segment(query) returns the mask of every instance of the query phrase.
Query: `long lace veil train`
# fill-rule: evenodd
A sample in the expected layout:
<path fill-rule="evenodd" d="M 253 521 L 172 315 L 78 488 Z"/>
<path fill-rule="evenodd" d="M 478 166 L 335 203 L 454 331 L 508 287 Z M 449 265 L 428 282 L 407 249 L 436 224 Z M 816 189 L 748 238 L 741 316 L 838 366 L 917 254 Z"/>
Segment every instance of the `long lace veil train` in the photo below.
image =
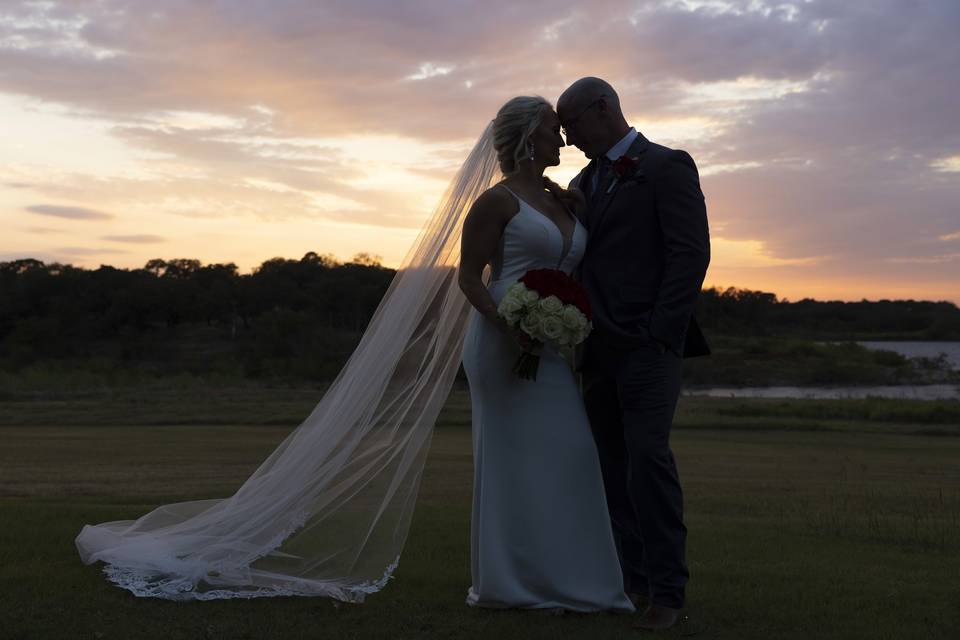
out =
<path fill-rule="evenodd" d="M 84 526 L 75 542 L 85 564 L 103 560 L 108 579 L 138 595 L 180 600 L 293 595 L 321 595 L 358 603 L 384 586 L 396 567 L 407 535 L 434 424 L 458 370 L 469 305 L 459 289 L 457 275 L 463 219 L 473 201 L 500 177 L 489 124 L 400 266 L 352 356 L 310 415 L 293 431 L 231 497 L 163 505 L 136 520 Z"/>

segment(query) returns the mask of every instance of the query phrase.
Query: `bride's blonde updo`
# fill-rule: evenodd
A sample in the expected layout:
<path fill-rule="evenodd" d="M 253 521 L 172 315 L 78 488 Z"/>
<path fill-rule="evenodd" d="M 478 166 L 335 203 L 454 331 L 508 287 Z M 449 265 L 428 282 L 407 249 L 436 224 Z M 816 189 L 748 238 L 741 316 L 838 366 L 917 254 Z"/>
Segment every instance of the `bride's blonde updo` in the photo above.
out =
<path fill-rule="evenodd" d="M 510 100 L 500 108 L 493 122 L 493 145 L 496 150 L 501 171 L 506 178 L 518 173 L 520 163 L 529 156 L 527 146 L 530 137 L 540 124 L 544 114 L 553 107 L 548 101 L 539 96 L 519 96 Z"/>
<path fill-rule="evenodd" d="M 521 163 L 529 158 L 528 141 L 541 122 L 545 113 L 554 108 L 547 100 L 539 96 L 518 96 L 510 100 L 501 107 L 493 121 L 493 145 L 496 152 L 501 172 L 508 178 L 517 174 Z M 581 194 L 564 189 L 544 175 L 544 187 L 560 200 L 572 207 L 580 205 L 584 201 Z"/>

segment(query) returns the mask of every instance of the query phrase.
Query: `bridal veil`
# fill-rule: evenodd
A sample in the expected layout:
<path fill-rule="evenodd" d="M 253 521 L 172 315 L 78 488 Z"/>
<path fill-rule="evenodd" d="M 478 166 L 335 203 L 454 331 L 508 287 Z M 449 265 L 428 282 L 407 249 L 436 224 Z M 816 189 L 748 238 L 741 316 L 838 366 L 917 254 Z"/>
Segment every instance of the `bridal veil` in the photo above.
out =
<path fill-rule="evenodd" d="M 403 261 L 354 353 L 312 412 L 229 498 L 167 504 L 135 520 L 84 526 L 75 542 L 85 564 L 103 560 L 108 579 L 138 595 L 178 600 L 236 598 L 282 595 L 322 595 L 356 603 L 384 587 L 396 567 L 407 535 L 436 418 L 452 386 L 459 364 L 470 305 L 459 290 L 457 274 L 463 219 L 474 200 L 500 177 L 489 124 Z"/>

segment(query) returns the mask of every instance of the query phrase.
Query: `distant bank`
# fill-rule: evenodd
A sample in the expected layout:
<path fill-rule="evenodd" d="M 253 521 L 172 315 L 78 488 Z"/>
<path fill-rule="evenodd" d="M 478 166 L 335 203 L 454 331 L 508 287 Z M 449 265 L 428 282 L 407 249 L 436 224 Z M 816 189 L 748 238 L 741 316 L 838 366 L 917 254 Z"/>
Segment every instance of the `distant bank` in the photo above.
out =
<path fill-rule="evenodd" d="M 723 386 L 690 388 L 685 391 L 686 395 L 717 397 L 748 398 L 827 399 L 860 399 L 874 397 L 896 399 L 931 400 L 960 400 L 960 385 L 948 384 L 927 384 L 923 385 L 880 385 L 819 387 L 797 386 L 755 386 L 743 387 Z M 945 359 L 952 369 L 960 371 L 960 341 L 927 342 L 923 341 L 859 341 L 860 345 L 872 350 L 892 351 L 909 358 Z"/>

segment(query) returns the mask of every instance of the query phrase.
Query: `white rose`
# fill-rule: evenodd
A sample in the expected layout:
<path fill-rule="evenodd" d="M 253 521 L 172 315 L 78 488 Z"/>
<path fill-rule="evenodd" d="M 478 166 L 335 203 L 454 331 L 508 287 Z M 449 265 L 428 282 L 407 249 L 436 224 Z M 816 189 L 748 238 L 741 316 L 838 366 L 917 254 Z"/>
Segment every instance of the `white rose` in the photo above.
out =
<path fill-rule="evenodd" d="M 498 306 L 498 310 L 502 315 L 515 314 L 523 308 L 523 303 L 514 296 L 507 295 L 503 298 Z"/>
<path fill-rule="evenodd" d="M 574 305 L 568 305 L 562 310 L 561 319 L 565 327 L 569 329 L 575 329 L 580 328 L 585 320 L 585 316 Z"/>
<path fill-rule="evenodd" d="M 542 334 L 546 340 L 552 341 L 556 341 L 560 338 L 564 331 L 563 325 L 560 319 L 555 316 L 546 316 L 541 320 L 540 327 Z"/>
<path fill-rule="evenodd" d="M 536 305 L 540 298 L 539 294 L 536 291 L 524 288 L 524 290 L 521 295 L 521 298 L 526 305 L 531 307 Z"/>
<path fill-rule="evenodd" d="M 540 313 L 534 310 L 527 313 L 520 319 L 520 328 L 530 336 L 535 339 L 540 339 L 540 329 L 543 317 Z"/>
<path fill-rule="evenodd" d="M 587 321 L 585 325 L 581 332 L 581 336 L 580 341 L 581 342 L 586 339 L 586 338 L 591 332 L 593 328 L 592 322 Z"/>
<path fill-rule="evenodd" d="M 551 295 L 544 298 L 539 301 L 539 308 L 545 313 L 551 315 L 558 314 L 563 308 L 563 304 L 558 297 L 554 295 Z"/>
<path fill-rule="evenodd" d="M 511 285 L 506 291 L 505 298 L 515 299 L 518 300 L 522 300 L 522 296 L 526 289 L 522 283 L 518 282 Z"/>
<path fill-rule="evenodd" d="M 573 328 L 568 329 L 570 336 L 570 341 L 572 345 L 577 345 L 583 342 L 586 338 L 590 331 L 590 325 L 586 326 Z"/>

